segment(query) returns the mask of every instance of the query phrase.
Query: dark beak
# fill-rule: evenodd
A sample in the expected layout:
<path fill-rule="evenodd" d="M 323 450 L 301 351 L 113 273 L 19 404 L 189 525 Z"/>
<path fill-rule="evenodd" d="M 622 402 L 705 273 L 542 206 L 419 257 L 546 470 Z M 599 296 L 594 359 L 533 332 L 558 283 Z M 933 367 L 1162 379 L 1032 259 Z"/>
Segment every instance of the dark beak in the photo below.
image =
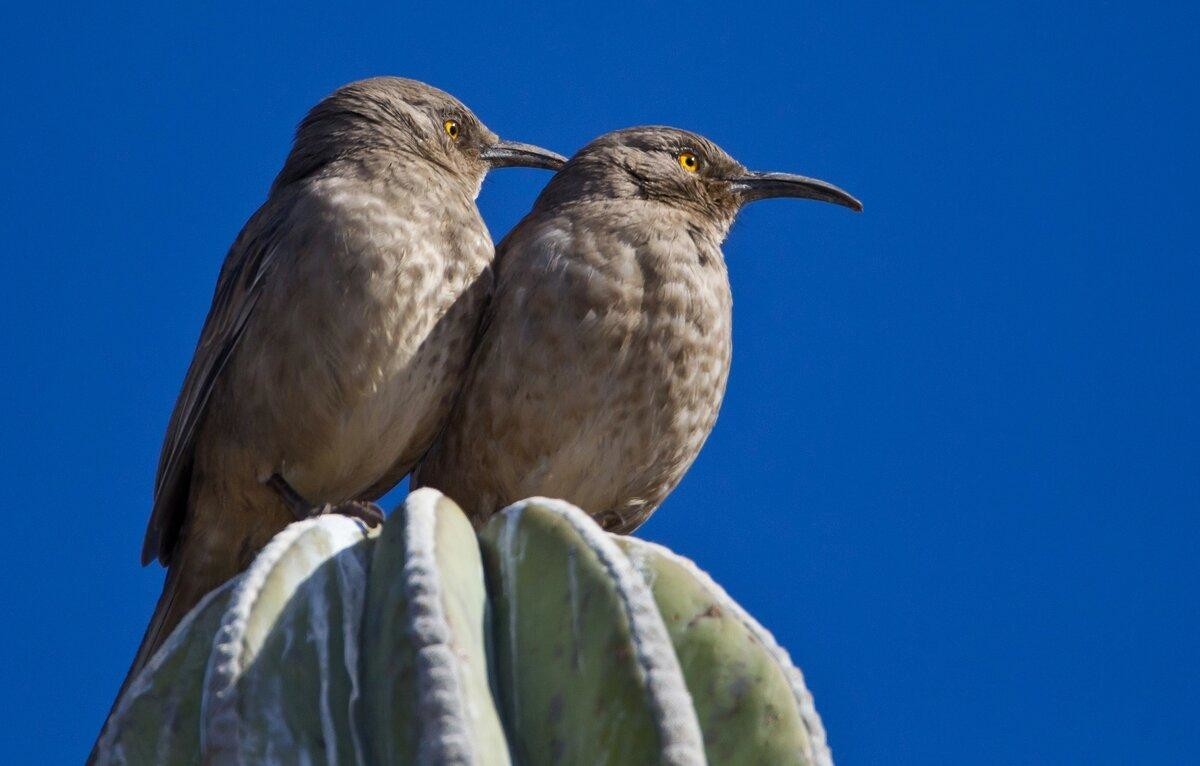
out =
<path fill-rule="evenodd" d="M 491 168 L 520 167 L 540 168 L 557 171 L 565 164 L 566 158 L 554 152 L 529 144 L 511 141 L 500 140 L 482 152 L 480 156 Z"/>
<path fill-rule="evenodd" d="M 751 172 L 733 181 L 733 189 L 741 195 L 743 204 L 767 198 L 788 197 L 811 199 L 841 205 L 858 212 L 864 210 L 861 202 L 845 191 L 827 182 L 794 174 L 779 173 Z"/>

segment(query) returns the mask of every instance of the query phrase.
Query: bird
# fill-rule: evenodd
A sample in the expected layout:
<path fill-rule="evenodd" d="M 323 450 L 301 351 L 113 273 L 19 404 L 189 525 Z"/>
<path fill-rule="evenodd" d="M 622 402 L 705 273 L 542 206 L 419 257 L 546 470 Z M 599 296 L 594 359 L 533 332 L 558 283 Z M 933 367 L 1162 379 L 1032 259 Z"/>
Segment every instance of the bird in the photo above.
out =
<path fill-rule="evenodd" d="M 721 246 L 742 206 L 772 196 L 806 198 L 863 210 L 860 202 L 842 189 L 819 180 L 785 173 L 751 172 L 706 137 L 673 127 L 643 126 L 607 133 L 582 148 L 553 176 L 528 213 L 497 246 L 495 287 L 461 393 L 443 432 L 413 472 L 412 486 L 432 486 L 458 502 L 477 526 L 511 503 L 532 496 L 560 497 L 584 509 L 609 532 L 630 533 L 646 520 L 682 479 L 714 426 L 724 394 L 731 361 L 732 296 Z"/>
<path fill-rule="evenodd" d="M 126 680 L 126 686 L 188 611 L 207 593 L 244 569 L 274 534 L 297 519 L 332 510 L 377 524 L 383 513 L 372 502 L 404 478 L 440 430 L 462 381 L 484 306 L 492 289 L 493 242 L 474 202 L 489 169 L 514 166 L 557 169 L 566 158 L 533 145 L 501 140 L 455 97 L 424 83 L 397 77 L 376 77 L 343 85 L 312 108 L 298 126 L 290 151 L 263 204 L 247 222 L 224 259 L 210 309 L 166 431 L 142 553 L 143 566 L 156 558 L 168 568 L 164 587 Z"/>

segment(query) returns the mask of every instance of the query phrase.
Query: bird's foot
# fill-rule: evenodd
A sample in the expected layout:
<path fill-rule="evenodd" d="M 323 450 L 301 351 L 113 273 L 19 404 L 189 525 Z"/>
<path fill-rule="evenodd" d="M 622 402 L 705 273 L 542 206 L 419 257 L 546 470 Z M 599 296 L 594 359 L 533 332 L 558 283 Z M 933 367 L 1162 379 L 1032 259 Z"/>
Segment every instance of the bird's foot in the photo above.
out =
<path fill-rule="evenodd" d="M 327 503 L 319 506 L 315 505 L 304 498 L 279 474 L 273 474 L 265 483 L 277 493 L 284 504 L 298 521 L 329 514 L 341 515 L 360 520 L 370 528 L 378 527 L 384 520 L 384 514 L 381 508 L 373 502 L 349 501 L 335 505 Z"/>
<path fill-rule="evenodd" d="M 314 514 L 314 505 L 297 492 L 279 473 L 271 475 L 265 482 L 278 496 L 297 521 L 307 519 Z"/>
<path fill-rule="evenodd" d="M 385 517 L 382 509 L 376 503 L 363 501 L 348 501 L 336 505 L 326 504 L 320 507 L 311 509 L 308 518 L 331 514 L 341 515 L 361 521 L 369 528 L 374 528 L 383 523 Z"/>

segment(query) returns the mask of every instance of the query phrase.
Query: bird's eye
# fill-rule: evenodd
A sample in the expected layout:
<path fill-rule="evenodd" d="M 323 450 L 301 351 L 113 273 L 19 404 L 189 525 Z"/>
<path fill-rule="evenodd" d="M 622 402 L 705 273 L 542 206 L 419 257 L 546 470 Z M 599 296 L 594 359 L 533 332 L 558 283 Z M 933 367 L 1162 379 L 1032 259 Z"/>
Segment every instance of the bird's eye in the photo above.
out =
<path fill-rule="evenodd" d="M 459 139 L 461 132 L 461 128 L 459 123 L 451 118 L 444 121 L 443 126 L 445 132 L 453 141 L 457 141 Z"/>
<path fill-rule="evenodd" d="M 677 159 L 681 167 L 686 171 L 690 173 L 697 173 L 700 166 L 700 160 L 696 154 L 688 151 L 684 151 L 677 154 Z"/>

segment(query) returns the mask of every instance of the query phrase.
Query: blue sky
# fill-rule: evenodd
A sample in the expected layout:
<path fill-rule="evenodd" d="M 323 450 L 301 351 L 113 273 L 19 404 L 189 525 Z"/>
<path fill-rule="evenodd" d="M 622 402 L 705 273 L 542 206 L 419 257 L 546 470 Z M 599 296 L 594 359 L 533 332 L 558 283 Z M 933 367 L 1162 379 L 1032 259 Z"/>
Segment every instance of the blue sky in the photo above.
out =
<path fill-rule="evenodd" d="M 743 214 L 725 247 L 735 298 L 735 362 L 718 426 L 690 475 L 641 533 L 695 559 L 770 628 L 806 672 L 840 763 L 1193 763 L 1200 760 L 1197 553 L 1200 542 L 1200 278 L 1194 212 L 1200 164 L 1196 56 L 1200 15 L 1194 4 L 1020 3 L 704 5 L 478 8 L 454 2 L 420 10 L 393 4 L 205 4 L 204 8 L 43 3 L 10 10 L 0 28 L 3 271 L 0 466 L 6 512 L 0 647 L 0 749 L 12 762 L 79 763 L 111 701 L 160 588 L 161 570 L 136 565 L 160 441 L 229 242 L 263 198 L 303 111 L 338 84 L 377 73 L 418 77 L 457 94 L 499 133 L 569 153 L 602 131 L 639 123 L 667 123 L 704 132 L 752 168 L 804 172 L 844 186 L 866 202 L 865 214 L 793 200 L 758 203 Z M 524 213 L 546 176 L 536 171 L 504 171 L 487 181 L 479 203 L 497 240 Z"/>

